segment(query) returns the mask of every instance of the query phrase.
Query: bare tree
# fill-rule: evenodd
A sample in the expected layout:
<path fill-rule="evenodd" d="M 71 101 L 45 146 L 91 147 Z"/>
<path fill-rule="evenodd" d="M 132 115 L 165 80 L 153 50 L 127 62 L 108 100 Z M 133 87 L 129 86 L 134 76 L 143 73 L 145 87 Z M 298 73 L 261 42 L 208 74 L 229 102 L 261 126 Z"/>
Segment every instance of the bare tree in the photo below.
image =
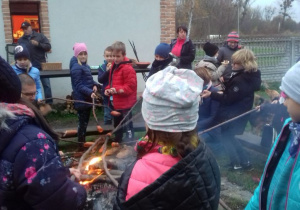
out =
<path fill-rule="evenodd" d="M 287 17 L 291 17 L 290 16 L 288 13 L 289 10 L 292 6 L 292 4 L 294 0 L 281 0 L 280 6 L 282 17 L 281 28 L 284 28 L 285 20 Z"/>
<path fill-rule="evenodd" d="M 276 10 L 276 8 L 271 6 L 266 6 L 263 11 L 263 15 L 265 20 L 267 21 L 271 21 L 271 20 L 275 14 Z"/>

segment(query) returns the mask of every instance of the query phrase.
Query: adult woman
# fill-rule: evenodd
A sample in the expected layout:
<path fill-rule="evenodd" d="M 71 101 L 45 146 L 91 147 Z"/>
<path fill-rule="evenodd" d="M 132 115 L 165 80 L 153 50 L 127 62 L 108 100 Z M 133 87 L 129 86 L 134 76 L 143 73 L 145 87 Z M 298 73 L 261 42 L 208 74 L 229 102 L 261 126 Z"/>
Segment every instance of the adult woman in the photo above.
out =
<path fill-rule="evenodd" d="M 243 49 L 236 52 L 232 55 L 232 67 L 233 71 L 229 81 L 225 83 L 225 89 L 223 93 L 213 92 L 207 90 L 203 90 L 202 97 L 206 97 L 210 96 L 213 100 L 217 100 L 221 103 L 218 115 L 218 121 L 220 122 L 228 120 L 250 110 L 253 106 L 254 92 L 260 89 L 261 81 L 261 76 L 260 72 L 257 68 L 257 64 L 253 52 L 247 49 Z M 235 139 L 235 135 L 243 134 L 247 122 L 249 117 L 245 116 L 229 123 L 228 123 L 221 127 L 222 140 L 230 158 L 230 168 L 236 170 L 244 168 L 245 169 L 251 169 L 252 167 L 249 158 L 238 140 Z"/>
<path fill-rule="evenodd" d="M 39 112 L 30 102 L 20 99 L 21 93 L 21 83 L 13 69 L 0 57 L 0 155 L 0 209 L 81 209 L 85 203 L 86 197 L 86 192 L 84 188 L 77 183 L 72 181 L 67 177 L 72 173 L 78 173 L 73 169 L 70 170 L 64 167 L 60 159 L 55 140 L 58 140 L 58 136 L 53 131 Z"/>
<path fill-rule="evenodd" d="M 188 38 L 187 37 L 188 30 L 187 29 L 185 26 L 179 26 L 177 29 L 177 39 L 173 39 L 171 42 L 170 47 L 171 45 L 171 53 L 177 57 L 178 57 L 179 61 L 176 67 L 179 68 L 193 69 L 192 68 L 192 62 L 194 61 L 195 57 L 195 49 L 194 45 L 190 39 Z"/>

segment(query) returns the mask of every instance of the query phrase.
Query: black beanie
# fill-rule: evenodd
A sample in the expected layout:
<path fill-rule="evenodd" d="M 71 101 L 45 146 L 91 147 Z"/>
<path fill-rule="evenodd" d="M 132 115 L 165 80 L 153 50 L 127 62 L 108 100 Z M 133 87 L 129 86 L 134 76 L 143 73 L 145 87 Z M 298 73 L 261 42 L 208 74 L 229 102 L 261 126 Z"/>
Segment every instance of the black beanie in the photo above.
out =
<path fill-rule="evenodd" d="M 16 73 L 8 63 L 0 56 L 0 102 L 14 103 L 18 102 L 21 96 L 21 83 Z"/>
<path fill-rule="evenodd" d="M 207 42 L 203 45 L 203 49 L 205 52 L 205 54 L 211 57 L 212 57 L 217 53 L 219 49 L 218 46 L 215 45 L 210 43 L 211 42 Z"/>
<path fill-rule="evenodd" d="M 17 47 L 16 45 L 14 52 L 14 56 L 15 60 L 19 59 L 20 58 L 25 58 L 30 59 L 30 55 L 28 50 L 25 46 L 19 45 Z"/>

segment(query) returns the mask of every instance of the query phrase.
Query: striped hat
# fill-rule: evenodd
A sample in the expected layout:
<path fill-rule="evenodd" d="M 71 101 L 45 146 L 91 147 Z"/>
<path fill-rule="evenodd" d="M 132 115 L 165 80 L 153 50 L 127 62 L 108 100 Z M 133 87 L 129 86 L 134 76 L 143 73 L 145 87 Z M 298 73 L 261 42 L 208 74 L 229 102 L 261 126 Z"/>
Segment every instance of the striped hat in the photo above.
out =
<path fill-rule="evenodd" d="M 228 36 L 227 40 L 225 41 L 230 42 L 239 42 L 239 34 L 235 31 L 233 31 L 229 33 Z"/>

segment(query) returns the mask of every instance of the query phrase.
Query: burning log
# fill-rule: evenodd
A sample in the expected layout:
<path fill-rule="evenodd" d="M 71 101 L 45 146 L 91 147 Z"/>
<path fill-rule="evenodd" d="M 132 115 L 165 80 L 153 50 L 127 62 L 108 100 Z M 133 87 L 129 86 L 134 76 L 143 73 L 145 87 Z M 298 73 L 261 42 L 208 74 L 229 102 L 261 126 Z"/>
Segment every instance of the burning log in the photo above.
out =
<path fill-rule="evenodd" d="M 82 185 L 86 185 L 91 184 L 95 182 L 101 181 L 106 182 L 111 182 L 111 180 L 107 175 L 101 174 L 103 175 L 81 175 L 80 180 L 82 181 L 78 182 Z M 119 180 L 121 176 L 116 175 L 112 175 L 113 178 Z"/>

